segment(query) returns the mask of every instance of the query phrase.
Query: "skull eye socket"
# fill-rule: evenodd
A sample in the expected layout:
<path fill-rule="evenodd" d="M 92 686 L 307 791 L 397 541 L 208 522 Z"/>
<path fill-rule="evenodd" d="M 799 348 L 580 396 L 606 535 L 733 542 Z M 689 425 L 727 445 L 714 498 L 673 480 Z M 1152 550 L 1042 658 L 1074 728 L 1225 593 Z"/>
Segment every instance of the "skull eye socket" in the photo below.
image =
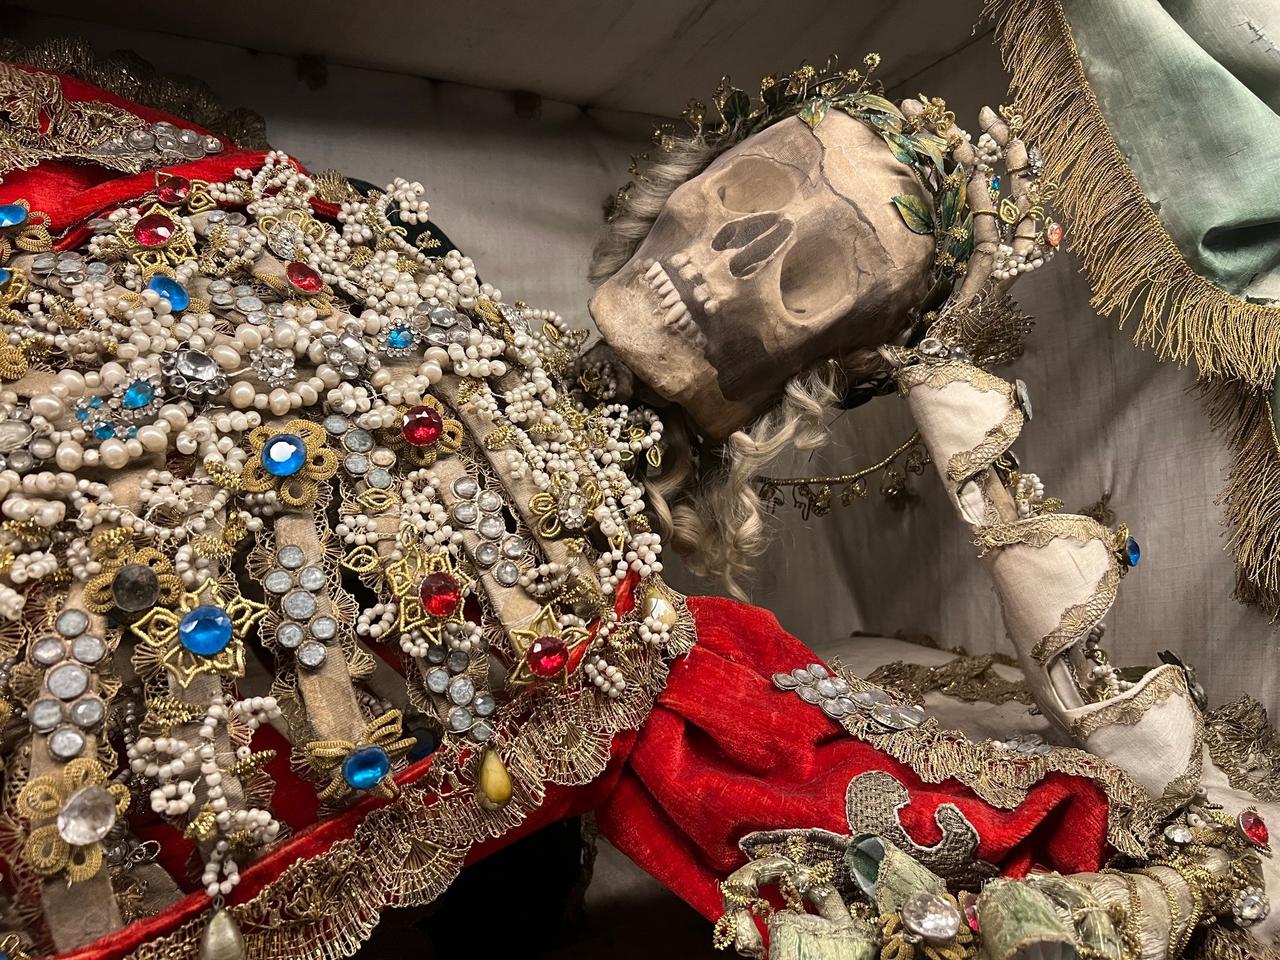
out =
<path fill-rule="evenodd" d="M 796 174 L 793 168 L 765 157 L 749 155 L 738 158 L 718 174 L 714 189 L 715 195 L 727 210 L 737 213 L 755 213 L 781 210 L 792 200 L 797 188 Z"/>
<path fill-rule="evenodd" d="M 840 298 L 848 275 L 843 251 L 839 241 L 828 233 L 814 232 L 799 238 L 786 253 L 781 267 L 779 283 L 781 299 L 785 308 L 793 315 L 801 318 L 829 311 Z"/>

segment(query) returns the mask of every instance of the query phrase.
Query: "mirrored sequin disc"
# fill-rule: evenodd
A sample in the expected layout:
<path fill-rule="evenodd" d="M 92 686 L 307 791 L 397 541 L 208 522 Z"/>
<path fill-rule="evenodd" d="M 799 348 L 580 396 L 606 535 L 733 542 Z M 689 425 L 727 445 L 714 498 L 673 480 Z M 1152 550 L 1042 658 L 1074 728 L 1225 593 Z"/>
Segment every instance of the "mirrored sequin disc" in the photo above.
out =
<path fill-rule="evenodd" d="M 89 622 L 87 612 L 73 608 L 62 611 L 58 616 L 55 625 L 58 632 L 65 637 L 74 637 L 84 632 L 88 627 Z"/>
<path fill-rule="evenodd" d="M 55 730 L 48 736 L 47 744 L 50 755 L 61 761 L 67 761 L 80 756 L 85 746 L 85 736 L 80 730 L 70 726 L 63 726 Z"/>
<path fill-rule="evenodd" d="M 775 686 L 784 690 L 794 690 L 799 684 L 790 673 L 775 673 L 772 678 Z"/>
<path fill-rule="evenodd" d="M 299 664 L 308 669 L 315 669 L 321 666 L 327 657 L 327 651 L 325 645 L 313 640 L 308 640 L 299 647 L 296 653 L 296 658 Z"/>
<path fill-rule="evenodd" d="M 833 719 L 839 719 L 844 716 L 847 712 L 843 704 L 843 701 L 839 699 L 822 699 L 820 706 L 825 714 Z"/>
<path fill-rule="evenodd" d="M 88 695 L 77 700 L 71 705 L 69 712 L 72 721 L 78 726 L 84 729 L 91 729 L 101 723 L 105 716 L 105 706 L 102 700 Z"/>
<path fill-rule="evenodd" d="M 805 686 L 800 686 L 797 690 L 798 696 L 803 700 L 808 703 L 817 705 L 820 702 L 821 698 L 817 692 L 813 687 Z"/>
<path fill-rule="evenodd" d="M 894 729 L 907 729 L 915 727 L 924 721 L 926 715 L 922 709 L 909 705 L 901 705 L 881 703 L 875 705 L 871 712 L 874 719 L 878 722 Z"/>
<path fill-rule="evenodd" d="M 264 588 L 269 592 L 275 594 L 285 594 L 293 587 L 293 577 L 288 570 L 276 569 L 271 571 L 263 579 Z"/>

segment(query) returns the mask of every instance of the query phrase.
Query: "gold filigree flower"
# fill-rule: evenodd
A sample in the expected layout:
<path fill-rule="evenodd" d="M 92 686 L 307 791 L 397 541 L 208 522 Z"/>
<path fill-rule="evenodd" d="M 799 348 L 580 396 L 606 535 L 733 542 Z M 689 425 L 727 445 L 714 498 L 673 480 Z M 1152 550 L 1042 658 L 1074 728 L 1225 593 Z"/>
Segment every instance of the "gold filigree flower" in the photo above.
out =
<path fill-rule="evenodd" d="M 303 749 L 307 765 L 318 778 L 329 777 L 328 783 L 318 795 L 321 801 L 345 798 L 356 792 L 366 792 L 384 799 L 394 797 L 398 789 L 391 774 L 392 767 L 416 742 L 415 738 L 402 738 L 402 713 L 392 709 L 368 723 L 358 744 L 337 739 L 308 742 Z"/>
<path fill-rule="evenodd" d="M 561 473 L 552 478 L 550 490 L 533 495 L 528 504 L 537 519 L 536 530 L 544 538 L 554 538 L 566 531 L 573 535 L 580 535 L 594 520 L 594 513 L 604 500 L 603 492 L 594 478 L 585 477 L 577 484 Z"/>
<path fill-rule="evenodd" d="M 450 415 L 448 408 L 437 398 L 427 395 L 418 406 L 403 408 L 400 427 L 380 431 L 380 439 L 395 451 L 398 457 L 417 467 L 430 467 L 443 455 L 455 454 L 460 448 L 465 432 L 461 423 Z"/>
<path fill-rule="evenodd" d="M 169 559 L 159 551 L 149 547 L 135 548 L 131 540 L 115 537 L 108 540 L 96 533 L 91 542 L 91 548 L 102 567 L 102 572 L 89 580 L 86 586 L 83 601 L 84 606 L 94 613 L 106 614 L 115 609 L 127 615 L 139 614 L 157 605 L 173 607 L 182 595 L 182 582 Z"/>
<path fill-rule="evenodd" d="M 266 614 L 266 606 L 239 595 L 228 596 L 219 580 L 210 577 L 194 590 L 182 593 L 174 609 L 155 607 L 129 625 L 129 629 L 139 640 L 133 655 L 134 666 L 140 675 L 149 675 L 160 669 L 167 670 L 184 690 L 196 676 L 207 672 L 234 679 L 244 674 L 244 638 L 251 626 Z"/>
<path fill-rule="evenodd" d="M 325 430 L 318 424 L 295 418 L 281 427 L 257 427 L 247 437 L 252 452 L 243 469 L 240 484 L 242 492 L 261 493 L 274 490 L 283 505 L 294 508 L 309 508 L 315 505 L 322 482 L 331 479 L 337 471 L 339 460 L 337 453 L 327 447 Z"/>
<path fill-rule="evenodd" d="M 561 624 L 551 606 L 547 605 L 542 608 L 527 628 L 509 630 L 514 657 L 507 679 L 507 686 L 516 688 L 542 682 L 556 682 L 566 680 L 573 656 L 578 647 L 587 642 L 590 636 L 587 630 L 577 626 Z"/>
<path fill-rule="evenodd" d="M 32 830 L 23 848 L 24 856 L 38 874 L 48 877 L 64 872 L 72 884 L 96 876 L 103 862 L 101 841 L 130 803 L 128 788 L 119 783 L 108 783 L 106 773 L 96 759 L 78 758 L 70 762 L 59 774 L 42 776 L 29 781 L 18 794 L 17 809 L 20 816 L 33 822 L 45 821 Z"/>

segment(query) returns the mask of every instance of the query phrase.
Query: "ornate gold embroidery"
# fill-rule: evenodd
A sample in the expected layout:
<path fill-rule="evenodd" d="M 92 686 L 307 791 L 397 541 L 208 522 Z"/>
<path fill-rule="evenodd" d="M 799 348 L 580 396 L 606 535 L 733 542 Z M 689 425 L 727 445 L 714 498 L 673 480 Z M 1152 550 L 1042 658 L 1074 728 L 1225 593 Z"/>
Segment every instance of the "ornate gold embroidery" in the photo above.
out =
<path fill-rule="evenodd" d="M 1121 576 L 1119 566 L 1112 559 L 1088 600 L 1067 609 L 1063 614 L 1057 627 L 1049 634 L 1039 640 L 1033 647 L 1032 654 L 1039 662 L 1044 663 L 1063 651 L 1101 621 L 1115 601 Z"/>
<path fill-rule="evenodd" d="M 960 655 L 942 665 L 934 666 L 898 661 L 877 667 L 867 678 L 869 682 L 892 687 L 917 700 L 922 700 L 926 693 L 934 691 L 969 702 L 979 701 L 998 705 L 1013 701 L 1030 705 L 1031 698 L 1023 680 L 1007 680 L 992 669 L 1001 659 L 995 654 L 978 656 Z"/>
<path fill-rule="evenodd" d="M 1226 775 L 1232 787 L 1249 792 L 1261 801 L 1280 802 L 1280 738 L 1270 723 L 1265 708 L 1255 699 L 1246 695 L 1209 713 L 1205 719 L 1206 740 L 1212 760 Z"/>
<path fill-rule="evenodd" d="M 1190 699 L 1184 672 L 1180 667 L 1168 665 L 1159 669 L 1154 677 L 1134 696 L 1111 700 L 1072 723 L 1072 734 L 1078 740 L 1085 741 L 1100 728 L 1114 724 L 1132 725 L 1138 723 L 1150 708 L 1156 704 L 1164 702 L 1177 693 Z"/>

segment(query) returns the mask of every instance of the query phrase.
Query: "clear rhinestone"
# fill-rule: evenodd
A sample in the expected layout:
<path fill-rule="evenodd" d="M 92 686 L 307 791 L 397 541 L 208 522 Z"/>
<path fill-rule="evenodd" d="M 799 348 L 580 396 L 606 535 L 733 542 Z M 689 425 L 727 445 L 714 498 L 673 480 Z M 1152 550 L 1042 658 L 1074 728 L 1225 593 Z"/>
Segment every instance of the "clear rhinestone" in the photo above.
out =
<path fill-rule="evenodd" d="M 460 706 L 452 709 L 448 716 L 448 722 L 451 730 L 455 732 L 462 732 L 466 730 L 471 726 L 473 719 L 469 711 Z"/>
<path fill-rule="evenodd" d="M 300 546 L 294 545 L 288 545 L 280 548 L 277 554 L 277 558 L 281 565 L 287 569 L 296 569 L 302 566 L 306 561 L 306 556 L 304 551 Z"/>
<path fill-rule="evenodd" d="M 481 720 L 477 722 L 470 731 L 470 736 L 476 741 L 482 743 L 489 741 L 495 735 L 495 729 L 489 722 Z"/>
<path fill-rule="evenodd" d="M 83 610 L 72 608 L 61 612 L 57 618 L 55 626 L 58 633 L 69 638 L 77 636 L 85 631 L 88 627 L 89 621 L 88 614 Z"/>
<path fill-rule="evenodd" d="M 473 558 L 478 566 L 487 569 L 497 562 L 499 558 L 499 551 L 497 545 L 488 541 L 484 541 L 477 545 L 473 553 Z"/>
<path fill-rule="evenodd" d="M 69 711 L 71 719 L 77 726 L 86 729 L 90 729 L 101 723 L 105 716 L 105 703 L 100 699 L 93 696 L 87 696 L 79 699 L 72 704 Z"/>
<path fill-rule="evenodd" d="M 293 577 L 289 571 L 281 569 L 274 569 L 265 576 L 263 582 L 265 589 L 272 594 L 285 594 L 293 587 Z"/>
<path fill-rule="evenodd" d="M 519 580 L 519 569 L 513 562 L 504 560 L 495 567 L 493 575 L 496 581 L 502 586 L 511 587 L 516 585 Z"/>
<path fill-rule="evenodd" d="M 503 505 L 502 498 L 495 492 L 491 490 L 486 490 L 479 494 L 477 501 L 478 505 L 482 511 L 489 512 L 495 512 L 501 509 Z"/>
<path fill-rule="evenodd" d="M 51 694 L 65 701 L 73 700 L 82 695 L 88 688 L 90 677 L 89 672 L 78 663 L 66 662 L 52 668 L 46 675 L 46 685 Z"/>
<path fill-rule="evenodd" d="M 386 469 L 382 467 L 377 467 L 369 471 L 365 478 L 368 485 L 372 488 L 382 490 L 389 489 L 393 483 L 393 478 L 391 473 Z"/>
<path fill-rule="evenodd" d="M 478 525 L 478 531 L 482 537 L 491 540 L 496 540 L 501 537 L 506 533 L 506 526 L 501 517 L 488 515 L 481 518 Z"/>
<path fill-rule="evenodd" d="M 33 729 L 42 733 L 46 733 L 58 725 L 62 720 L 62 715 L 63 706 L 58 700 L 43 698 L 32 702 L 28 708 L 28 720 Z"/>
<path fill-rule="evenodd" d="M 339 414 L 331 414 L 323 419 L 323 426 L 328 433 L 339 436 L 345 433 L 350 427 L 350 422 L 346 417 Z"/>
<path fill-rule="evenodd" d="M 457 674 L 465 672 L 470 667 L 470 659 L 467 651 L 455 650 L 449 653 L 448 660 L 448 665 L 451 672 Z"/>
<path fill-rule="evenodd" d="M 235 304 L 236 308 L 243 313 L 248 313 L 257 312 L 263 310 L 264 304 L 262 300 L 256 296 L 251 295 L 236 297 Z"/>
<path fill-rule="evenodd" d="M 286 622 L 279 625 L 276 634 L 277 644 L 286 649 L 295 649 L 301 644 L 305 636 L 304 629 L 299 623 Z"/>
<path fill-rule="evenodd" d="M 355 452 L 366 453 L 372 449 L 374 445 L 373 435 L 369 431 L 362 429 L 353 429 L 343 438 L 343 442 L 347 449 Z"/>
<path fill-rule="evenodd" d="M 447 670 L 443 668 L 434 668 L 428 672 L 427 679 L 427 685 L 429 690 L 434 693 L 443 694 L 448 687 L 449 679 L 449 674 Z"/>
<path fill-rule="evenodd" d="M 337 622 L 334 618 L 327 616 L 317 616 L 310 622 L 309 629 L 311 634 L 315 639 L 325 642 L 333 639 L 337 632 Z"/>
<path fill-rule="evenodd" d="M 461 499 L 466 500 L 474 499 L 477 495 L 479 489 L 477 480 L 469 476 L 463 476 L 456 479 L 452 486 L 454 494 Z"/>
<path fill-rule="evenodd" d="M 475 523 L 478 517 L 478 511 L 476 505 L 472 502 L 460 502 L 454 506 L 452 513 L 454 521 L 460 525 L 465 527 L 469 527 Z"/>
<path fill-rule="evenodd" d="M 47 747 L 51 756 L 57 760 L 65 762 L 80 756 L 86 745 L 85 735 L 79 730 L 71 726 L 60 726 L 49 735 L 47 741 Z"/>
<path fill-rule="evenodd" d="M 91 634 L 84 634 L 72 641 L 71 650 L 74 657 L 81 662 L 88 665 L 94 665 L 98 663 L 106 656 L 107 650 L 105 642 L 102 638 Z"/>
<path fill-rule="evenodd" d="M 448 653 L 447 649 L 443 644 L 437 643 L 433 643 L 428 646 L 427 651 L 426 658 L 428 662 L 437 665 L 444 664 L 448 657 Z"/>
<path fill-rule="evenodd" d="M 476 694 L 471 707 L 478 716 L 486 717 L 492 714 L 496 708 L 496 702 L 494 698 L 491 694 L 484 692 Z"/>
<path fill-rule="evenodd" d="M 308 620 L 316 613 L 316 598 L 311 594 L 301 590 L 296 590 L 286 595 L 282 603 L 282 608 L 287 615 L 295 620 L 304 621 Z"/>
<path fill-rule="evenodd" d="M 940 895 L 928 892 L 918 892 L 908 897 L 899 910 L 904 927 L 911 932 L 933 943 L 945 943 L 953 939 L 959 932 L 962 919 L 958 909 Z"/>
<path fill-rule="evenodd" d="M 323 664 L 327 656 L 327 651 L 325 645 L 313 640 L 307 640 L 297 650 L 295 656 L 300 665 L 308 669 L 317 669 Z"/>
<path fill-rule="evenodd" d="M 33 662 L 38 665 L 48 667 L 60 662 L 67 657 L 63 641 L 56 637 L 49 636 L 38 639 L 30 648 L 30 656 Z"/>
<path fill-rule="evenodd" d="M 508 536 L 503 542 L 502 549 L 503 554 L 508 558 L 514 560 L 518 560 L 524 557 L 527 551 L 527 543 L 525 539 L 519 536 Z"/>
<path fill-rule="evenodd" d="M 454 677 L 449 686 L 449 697 L 452 702 L 460 706 L 468 704 L 471 700 L 475 693 L 474 683 L 465 675 Z"/>
<path fill-rule="evenodd" d="M 298 575 L 298 582 L 304 589 L 314 592 L 322 590 L 327 585 L 327 577 L 323 568 L 315 564 L 302 569 Z"/>
<path fill-rule="evenodd" d="M 367 473 L 370 467 L 369 460 L 365 455 L 358 453 L 351 453 L 346 456 L 343 461 L 344 470 L 349 474 L 353 476 L 362 476 Z"/>
<path fill-rule="evenodd" d="M 790 672 L 792 676 L 800 685 L 808 685 L 812 683 L 813 679 L 806 668 L 797 668 Z"/>
<path fill-rule="evenodd" d="M 1194 838 L 1191 830 L 1186 824 L 1172 824 L 1165 828 L 1164 833 L 1165 838 L 1171 842 L 1180 845 L 1190 844 Z"/>
<path fill-rule="evenodd" d="M 858 705 L 850 698 L 846 696 L 842 696 L 837 699 L 846 716 L 852 714 L 858 711 Z"/>

